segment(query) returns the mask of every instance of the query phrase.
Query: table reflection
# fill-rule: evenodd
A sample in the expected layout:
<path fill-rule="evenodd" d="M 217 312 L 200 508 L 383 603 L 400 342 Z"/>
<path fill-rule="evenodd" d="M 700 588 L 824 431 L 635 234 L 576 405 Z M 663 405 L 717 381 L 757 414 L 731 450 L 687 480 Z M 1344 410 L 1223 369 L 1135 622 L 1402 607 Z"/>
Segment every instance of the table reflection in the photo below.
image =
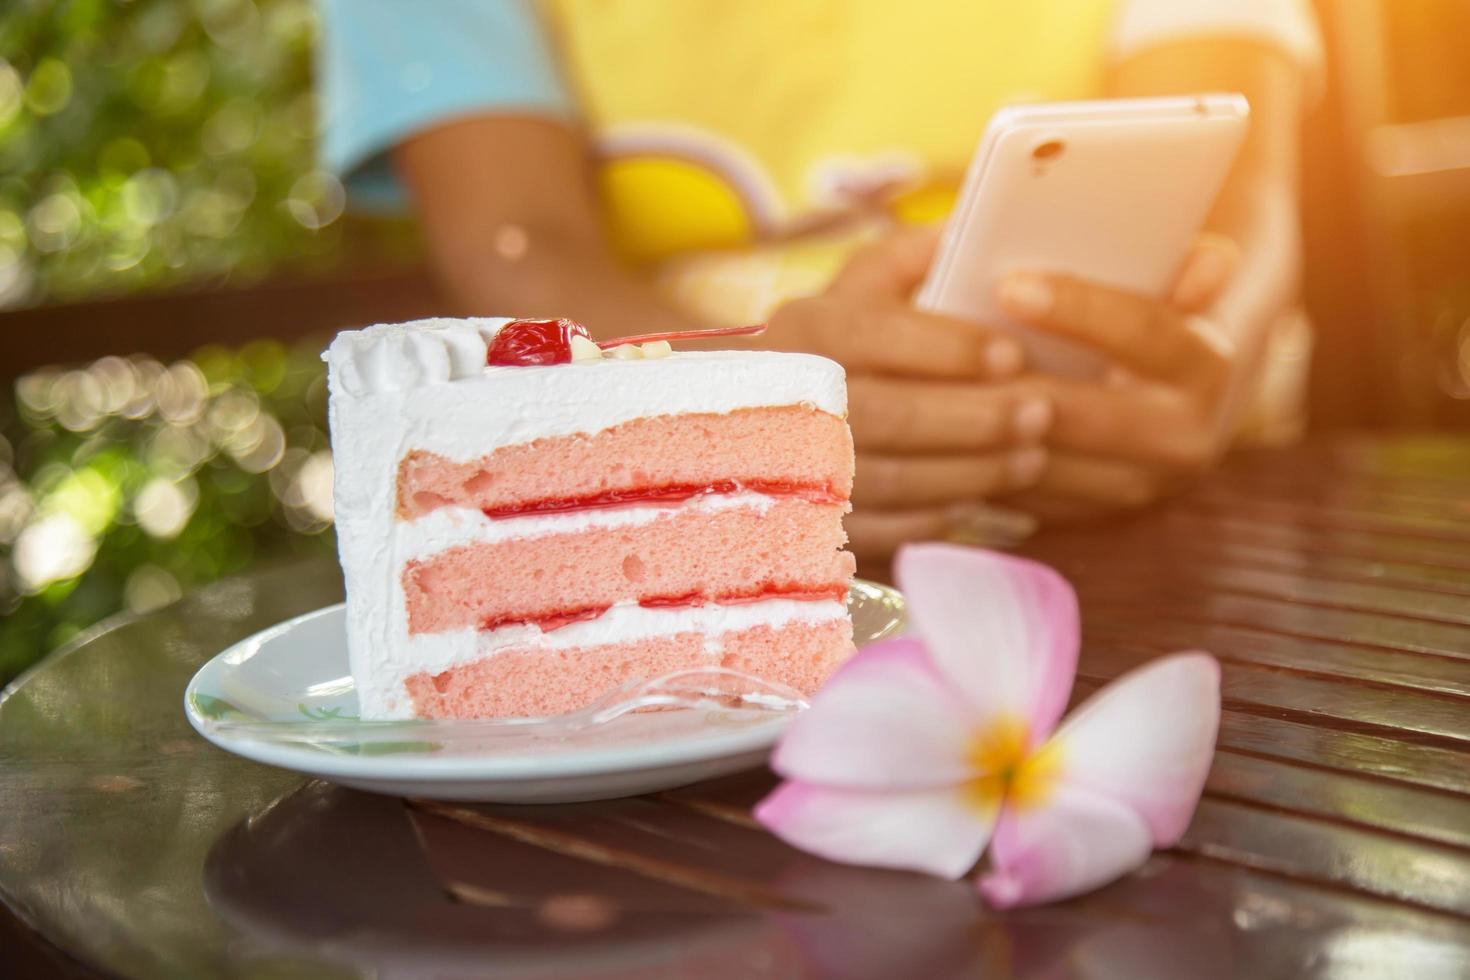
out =
<path fill-rule="evenodd" d="M 212 848 L 203 871 L 206 894 L 213 910 L 275 955 L 316 959 L 347 972 L 398 980 L 463 976 L 546 977 L 752 976 L 884 978 L 898 976 L 1128 977 L 1157 976 L 1227 977 L 1235 974 L 1226 922 L 1202 921 L 1186 931 L 1169 922 L 1170 871 L 1149 875 L 1150 904 L 1159 909 L 1099 915 L 1096 909 L 1065 905 L 998 916 L 987 913 L 967 883 L 849 868 L 797 853 L 771 840 L 751 851 L 759 832 L 710 817 L 697 839 L 685 833 L 689 816 L 670 804 L 631 799 L 614 817 L 629 827 L 624 837 L 577 822 L 579 807 L 458 807 L 442 809 L 311 782 L 233 827 Z M 485 815 L 500 832 L 452 814 Z M 666 811 L 675 816 L 668 822 L 648 819 Z M 597 804 L 604 821 L 611 804 Z"/>

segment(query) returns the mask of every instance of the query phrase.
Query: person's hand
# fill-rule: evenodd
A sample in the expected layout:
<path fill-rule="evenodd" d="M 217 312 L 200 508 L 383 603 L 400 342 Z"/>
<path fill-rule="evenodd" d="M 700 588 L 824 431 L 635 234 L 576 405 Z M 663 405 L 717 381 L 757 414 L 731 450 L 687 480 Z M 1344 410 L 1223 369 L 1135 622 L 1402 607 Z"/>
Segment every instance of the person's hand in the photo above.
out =
<path fill-rule="evenodd" d="M 938 243 L 938 231 L 912 228 L 899 231 L 855 254 L 823 294 L 786 303 L 774 313 L 759 346 L 821 354 L 841 362 L 848 371 L 849 419 L 858 454 L 853 513 L 846 522 L 854 551 L 862 558 L 881 558 L 906 540 L 943 537 L 981 501 L 1029 488 L 1047 468 L 1047 454 L 1040 444 L 1052 422 L 1052 408 L 1033 380 L 1021 380 L 1022 352 L 1014 340 L 970 323 L 913 310 L 909 297 L 926 272 Z"/>
<path fill-rule="evenodd" d="M 1151 503 L 1211 466 L 1228 445 L 1227 403 L 1239 356 L 1228 336 L 1205 312 L 1229 281 L 1238 258 L 1231 240 L 1210 234 L 1198 240 L 1169 299 L 1163 302 L 1071 277 L 1035 272 L 1017 272 L 998 283 L 996 300 L 1009 315 L 1048 332 L 1085 343 L 1109 356 L 1116 365 L 1103 380 L 1085 382 L 1042 376 L 1033 378 L 1053 408 L 1047 468 L 1031 490 L 1014 498 L 1014 503 L 1044 520 L 1090 518 Z"/>

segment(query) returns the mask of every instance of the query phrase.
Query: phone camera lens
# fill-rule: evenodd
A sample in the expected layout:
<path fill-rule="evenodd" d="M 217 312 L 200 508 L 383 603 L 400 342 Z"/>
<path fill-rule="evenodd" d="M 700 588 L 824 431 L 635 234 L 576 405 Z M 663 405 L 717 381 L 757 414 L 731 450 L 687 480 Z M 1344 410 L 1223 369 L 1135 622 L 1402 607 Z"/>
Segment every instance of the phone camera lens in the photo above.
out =
<path fill-rule="evenodd" d="M 1050 162 L 1060 157 L 1064 150 L 1064 143 L 1059 140 L 1047 140 L 1034 147 L 1031 154 L 1032 158 L 1039 162 Z"/>

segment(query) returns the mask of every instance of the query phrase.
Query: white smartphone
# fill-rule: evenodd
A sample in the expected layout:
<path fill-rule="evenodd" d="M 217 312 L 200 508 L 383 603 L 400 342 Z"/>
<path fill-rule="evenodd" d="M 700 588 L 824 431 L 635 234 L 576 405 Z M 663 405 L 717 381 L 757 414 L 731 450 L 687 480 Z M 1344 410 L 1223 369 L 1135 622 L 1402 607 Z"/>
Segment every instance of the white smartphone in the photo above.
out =
<path fill-rule="evenodd" d="M 997 280 L 1012 269 L 1065 273 L 1153 297 L 1165 297 L 1224 182 L 1245 135 L 1249 105 L 1240 94 L 1205 94 L 1195 96 L 1032 104 L 1005 108 L 995 113 L 980 142 L 937 255 L 915 300 L 918 308 L 1013 331 L 1022 340 L 1031 369 L 1073 377 L 1095 377 L 1109 362 L 1096 350 L 1019 324 L 1003 316 L 993 301 Z"/>

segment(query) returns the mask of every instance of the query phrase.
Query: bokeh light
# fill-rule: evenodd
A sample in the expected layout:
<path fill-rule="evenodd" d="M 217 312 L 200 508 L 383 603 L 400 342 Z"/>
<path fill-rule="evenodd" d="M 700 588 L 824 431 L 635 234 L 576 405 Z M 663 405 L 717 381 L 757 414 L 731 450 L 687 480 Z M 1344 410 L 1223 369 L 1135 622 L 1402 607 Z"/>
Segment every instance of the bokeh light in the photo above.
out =
<path fill-rule="evenodd" d="M 43 58 L 33 70 L 25 87 L 25 101 L 28 107 L 39 116 L 55 115 L 66 107 L 72 96 L 72 77 L 70 68 L 63 62 L 55 58 Z"/>
<path fill-rule="evenodd" d="M 174 481 L 159 476 L 148 482 L 138 494 L 133 504 L 134 515 L 140 527 L 155 538 L 172 539 L 180 533 L 192 514 L 197 498 L 197 490 L 192 480 Z"/>
<path fill-rule="evenodd" d="M 318 18 L 310 0 L 152 0 L 148 2 L 7 5 L 0 28 L 0 264 L 0 308 L 203 278 L 255 279 L 285 261 L 297 268 L 335 264 L 345 195 L 336 179 L 315 169 L 316 110 L 309 81 Z"/>
<path fill-rule="evenodd" d="M 20 113 L 24 99 L 24 86 L 18 71 L 6 60 L 0 57 L 0 127 L 8 125 Z"/>
<path fill-rule="evenodd" d="M 292 185 L 287 202 L 287 208 L 298 223 L 309 229 L 318 230 L 337 220 L 341 215 L 345 206 L 345 190 L 336 177 L 324 171 L 312 171 L 302 176 Z"/>
<path fill-rule="evenodd" d="M 29 212 L 27 222 L 31 241 L 35 248 L 44 253 L 56 252 L 68 247 L 75 242 L 81 230 L 82 220 L 82 211 L 74 192 L 59 190 L 41 199 Z"/>
<path fill-rule="evenodd" d="M 22 588 L 28 591 L 37 591 L 55 581 L 72 578 L 84 572 L 91 563 L 96 547 L 96 541 L 77 521 L 65 514 L 55 514 L 28 525 L 15 541 L 12 562 Z"/>
<path fill-rule="evenodd" d="M 333 518 L 333 483 L 334 473 L 331 454 L 326 450 L 319 450 L 307 459 L 297 477 L 300 499 L 306 510 L 320 521 L 331 522 Z"/>
<path fill-rule="evenodd" d="M 86 365 L 44 368 L 25 374 L 15 382 L 16 418 L 0 429 L 0 610 L 7 617 L 0 633 L 0 681 L 100 617 L 120 609 L 148 612 L 179 597 L 186 590 L 276 556 L 332 553 L 332 465 L 326 430 L 324 372 L 318 355 L 326 338 L 314 338 L 289 347 L 271 339 L 252 342 L 238 349 L 206 346 L 189 358 L 168 364 L 144 355 L 104 357 Z"/>
<path fill-rule="evenodd" d="M 32 511 L 32 504 L 30 495 L 26 488 L 17 481 L 11 479 L 0 484 L 0 545 L 8 545 L 12 543 L 25 525 Z"/>
<path fill-rule="evenodd" d="M 313 0 L 85 0 L 73 3 L 9 3 L 0 17 L 0 309 L 202 282 L 214 286 L 258 280 L 285 264 L 295 276 L 343 263 L 344 188 L 315 164 L 317 101 L 310 82 L 318 19 Z M 321 337 L 290 345 L 265 339 L 234 349 L 207 347 L 177 362 L 137 354 L 35 369 L 12 379 L 14 400 L 0 415 L 0 683 L 102 617 L 120 610 L 153 610 L 188 590 L 263 560 L 332 552 L 331 461 L 326 434 Z M 363 231 L 353 256 L 408 254 L 414 246 L 403 225 L 354 221 Z"/>
<path fill-rule="evenodd" d="M 128 611 L 135 613 L 149 612 L 171 603 L 182 596 L 182 589 L 177 579 L 165 569 L 151 564 L 138 565 L 129 575 L 124 587 L 124 602 Z"/>

